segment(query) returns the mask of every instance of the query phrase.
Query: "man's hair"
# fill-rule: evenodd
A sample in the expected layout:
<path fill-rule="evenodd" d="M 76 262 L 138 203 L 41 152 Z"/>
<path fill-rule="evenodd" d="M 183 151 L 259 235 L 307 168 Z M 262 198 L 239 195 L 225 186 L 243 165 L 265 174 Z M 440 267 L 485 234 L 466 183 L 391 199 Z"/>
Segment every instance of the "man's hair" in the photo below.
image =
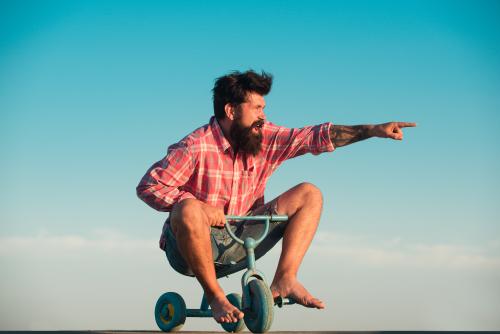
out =
<path fill-rule="evenodd" d="M 235 107 L 246 101 L 247 94 L 253 92 L 263 96 L 268 94 L 271 89 L 273 78 L 271 74 L 262 71 L 262 74 L 258 74 L 252 70 L 244 72 L 235 71 L 229 74 L 216 79 L 213 91 L 214 116 L 219 120 L 225 117 L 225 106 L 228 102 Z"/>

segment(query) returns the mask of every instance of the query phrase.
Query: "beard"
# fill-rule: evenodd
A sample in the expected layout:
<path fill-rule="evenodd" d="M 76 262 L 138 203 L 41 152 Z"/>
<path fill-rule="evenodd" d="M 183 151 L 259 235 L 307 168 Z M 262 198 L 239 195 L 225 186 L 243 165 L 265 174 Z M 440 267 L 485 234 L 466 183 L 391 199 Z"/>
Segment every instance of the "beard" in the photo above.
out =
<path fill-rule="evenodd" d="M 241 124 L 239 118 L 235 119 L 231 126 L 230 131 L 230 136 L 233 141 L 238 149 L 242 151 L 253 155 L 254 156 L 258 154 L 261 150 L 262 146 L 262 141 L 263 137 L 261 127 L 264 121 L 260 120 L 255 122 L 249 127 L 246 127 Z M 257 134 L 253 133 L 253 128 L 257 128 L 258 132 Z"/>

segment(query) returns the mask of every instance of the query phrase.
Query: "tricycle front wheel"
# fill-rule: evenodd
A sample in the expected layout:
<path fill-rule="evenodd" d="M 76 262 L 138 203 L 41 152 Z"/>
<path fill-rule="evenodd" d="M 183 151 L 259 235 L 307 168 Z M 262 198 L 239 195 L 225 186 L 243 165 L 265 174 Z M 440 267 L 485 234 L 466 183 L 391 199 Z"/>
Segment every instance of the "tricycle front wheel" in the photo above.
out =
<path fill-rule="evenodd" d="M 256 279 L 249 282 L 250 300 L 249 299 L 250 308 L 244 310 L 245 314 L 244 319 L 246 325 L 249 330 L 254 333 L 263 333 L 269 330 L 273 321 L 273 309 L 274 303 L 271 291 L 267 285 L 262 280 Z M 246 308 L 249 303 L 245 303 Z"/>

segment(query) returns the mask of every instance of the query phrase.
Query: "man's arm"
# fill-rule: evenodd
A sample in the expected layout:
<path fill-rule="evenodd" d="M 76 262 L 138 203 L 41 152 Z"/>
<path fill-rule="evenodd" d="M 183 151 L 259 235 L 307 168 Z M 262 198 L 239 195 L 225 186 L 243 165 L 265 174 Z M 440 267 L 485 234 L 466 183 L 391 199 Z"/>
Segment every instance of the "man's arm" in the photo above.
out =
<path fill-rule="evenodd" d="M 195 198 L 195 196 L 188 191 L 182 190 L 182 186 L 188 181 L 194 170 L 191 156 L 185 147 L 172 145 L 169 149 L 167 156 L 153 165 L 146 173 L 136 188 L 137 196 L 150 206 L 159 211 L 171 211 L 174 204 L 188 198 Z"/>
<path fill-rule="evenodd" d="M 310 153 L 317 155 L 326 152 L 330 152 L 334 150 L 334 146 L 330 138 L 330 130 L 333 124 L 329 122 L 313 126 L 305 126 L 301 128 L 288 128 L 276 125 L 267 121 L 263 128 L 263 146 L 266 158 L 273 170 L 284 161 L 305 154 Z"/>
<path fill-rule="evenodd" d="M 223 227 L 226 222 L 223 209 L 211 206 L 196 198 L 194 194 L 188 191 L 182 189 L 191 176 L 194 172 L 194 166 L 193 159 L 186 146 L 172 145 L 169 149 L 167 156 L 153 165 L 147 172 L 141 180 L 136 189 L 138 197 L 151 207 L 159 211 L 163 211 L 172 212 L 175 206 L 183 207 L 190 204 L 189 208 L 199 208 L 205 213 L 209 225 Z"/>
<path fill-rule="evenodd" d="M 401 122 L 391 122 L 387 123 L 374 125 L 357 125 L 353 126 L 339 125 L 333 125 L 330 130 L 330 139 L 335 147 L 340 147 L 373 137 L 388 138 L 399 140 L 403 140 L 403 133 L 401 129 L 405 127 L 415 127 L 417 123 Z"/>

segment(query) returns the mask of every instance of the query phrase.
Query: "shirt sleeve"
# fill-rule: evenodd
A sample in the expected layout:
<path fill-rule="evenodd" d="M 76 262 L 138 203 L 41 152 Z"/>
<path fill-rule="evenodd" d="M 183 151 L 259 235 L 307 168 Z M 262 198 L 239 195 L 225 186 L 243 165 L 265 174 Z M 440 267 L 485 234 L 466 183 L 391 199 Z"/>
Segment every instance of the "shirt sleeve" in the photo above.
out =
<path fill-rule="evenodd" d="M 194 169 L 193 159 L 186 147 L 177 144 L 170 147 L 165 158 L 155 163 L 146 173 L 136 188 L 137 196 L 150 206 L 159 211 L 165 211 L 170 212 L 174 204 L 188 198 L 195 198 L 195 196 L 189 192 L 183 190 L 183 185 L 188 181 L 192 174 Z"/>
<path fill-rule="evenodd" d="M 267 149 L 268 151 L 268 158 L 272 163 L 277 165 L 286 160 L 308 153 L 315 155 L 325 152 L 330 152 L 335 149 L 330 138 L 330 129 L 333 124 L 328 122 L 314 126 L 308 126 L 301 128 L 288 128 L 275 125 L 271 123 L 267 123 L 266 130 L 269 140 Z"/>

